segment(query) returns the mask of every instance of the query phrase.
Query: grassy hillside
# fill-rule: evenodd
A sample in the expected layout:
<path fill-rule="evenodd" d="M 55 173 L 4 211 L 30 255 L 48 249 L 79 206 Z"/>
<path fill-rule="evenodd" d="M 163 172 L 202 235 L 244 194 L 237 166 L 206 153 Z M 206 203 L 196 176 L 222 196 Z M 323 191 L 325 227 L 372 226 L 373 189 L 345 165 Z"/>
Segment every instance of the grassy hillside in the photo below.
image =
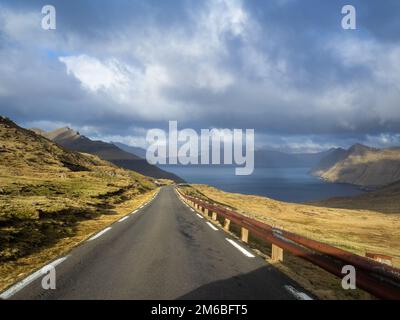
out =
<path fill-rule="evenodd" d="M 111 143 L 107 143 L 102 141 L 94 141 L 80 134 L 76 131 L 67 127 L 65 128 L 61 128 L 50 132 L 44 133 L 41 130 L 33 129 L 38 133 L 64 147 L 69 150 L 93 154 L 104 160 L 109 161 L 120 167 L 138 172 L 145 175 L 159 179 L 166 179 L 173 180 L 177 182 L 183 182 L 183 180 L 177 176 L 169 172 L 165 171 L 154 165 L 150 165 L 147 160 L 129 152 L 123 150 Z"/>
<path fill-rule="evenodd" d="M 21 272 L 27 272 L 38 264 L 52 258 L 54 254 L 62 252 L 116 218 L 120 215 L 126 213 L 150 196 L 156 187 L 152 179 L 128 170 L 121 169 L 94 156 L 68 151 L 32 131 L 21 128 L 10 120 L 0 117 L 0 280 L 0 288 L 16 279 Z M 52 248 L 58 248 L 55 252 Z"/>
<path fill-rule="evenodd" d="M 322 163 L 314 170 L 314 174 L 330 182 L 347 183 L 365 187 L 381 187 L 395 182 L 400 180 L 400 148 L 376 149 L 357 144 L 344 153 L 342 152 L 338 155 L 337 162 L 332 162 L 329 155 L 327 159 L 322 159 Z M 331 165 L 326 166 L 327 162 Z"/>
<path fill-rule="evenodd" d="M 394 214 L 400 214 L 400 181 L 392 184 L 379 190 L 351 197 L 339 197 L 311 203 L 317 206 L 336 208 L 360 210 L 370 210 L 383 213 Z"/>
<path fill-rule="evenodd" d="M 362 256 L 367 252 L 386 254 L 393 257 L 393 262 L 396 267 L 400 267 L 400 210 L 395 213 L 388 214 L 371 210 L 341 209 L 331 208 L 322 206 L 301 204 L 291 204 L 270 199 L 264 197 L 229 193 L 204 185 L 194 185 L 184 188 L 185 192 L 229 207 L 244 215 L 304 236 L 335 246 Z M 353 298 L 369 298 L 364 292 L 345 292 L 341 287 L 337 278 L 303 260 L 286 253 L 283 265 L 276 266 L 322 298 L 346 299 Z M 261 249 L 257 243 L 253 242 L 253 247 Z"/>

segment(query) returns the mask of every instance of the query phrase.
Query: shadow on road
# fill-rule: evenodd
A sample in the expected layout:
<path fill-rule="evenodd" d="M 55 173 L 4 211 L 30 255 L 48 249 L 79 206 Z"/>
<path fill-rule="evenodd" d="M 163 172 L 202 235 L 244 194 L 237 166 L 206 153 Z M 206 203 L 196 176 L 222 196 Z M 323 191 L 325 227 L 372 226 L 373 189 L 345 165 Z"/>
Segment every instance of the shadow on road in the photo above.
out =
<path fill-rule="evenodd" d="M 240 274 L 227 279 L 216 281 L 202 286 L 178 298 L 178 300 L 295 300 L 294 296 L 287 291 L 284 286 L 285 284 L 293 286 L 293 283 L 285 276 L 279 273 L 272 267 L 266 266 L 245 274 Z"/>

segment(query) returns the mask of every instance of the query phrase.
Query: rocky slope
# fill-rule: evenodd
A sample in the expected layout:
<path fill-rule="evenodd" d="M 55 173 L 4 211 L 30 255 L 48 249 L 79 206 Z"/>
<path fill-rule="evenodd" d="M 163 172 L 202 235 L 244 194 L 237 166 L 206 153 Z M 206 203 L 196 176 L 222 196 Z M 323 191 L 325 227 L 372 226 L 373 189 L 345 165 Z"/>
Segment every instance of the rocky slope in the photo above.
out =
<path fill-rule="evenodd" d="M 78 225 L 81 221 L 97 223 L 97 218 L 102 215 L 114 215 L 117 206 L 140 196 L 156 188 L 154 180 L 129 170 L 122 169 L 93 155 L 69 151 L 53 142 L 30 130 L 23 129 L 10 120 L 0 116 L 0 271 L 3 263 L 15 260 L 56 244 L 60 240 L 75 236 Z"/>
<path fill-rule="evenodd" d="M 97 156 L 104 160 L 109 161 L 120 167 L 138 172 L 144 175 L 159 179 L 166 179 L 173 180 L 177 182 L 184 182 L 181 178 L 169 172 L 163 170 L 154 165 L 150 165 L 146 160 L 132 153 L 125 151 L 113 144 L 100 141 L 94 141 L 82 135 L 78 132 L 70 128 L 66 127 L 49 132 L 41 133 L 43 136 L 70 150 L 92 154 Z"/>
<path fill-rule="evenodd" d="M 357 143 L 348 150 L 339 149 L 322 159 L 318 165 L 313 170 L 313 174 L 331 182 L 342 183 L 347 183 L 357 185 L 363 187 L 380 187 L 385 186 L 400 180 L 400 148 L 377 149 L 368 147 Z"/>

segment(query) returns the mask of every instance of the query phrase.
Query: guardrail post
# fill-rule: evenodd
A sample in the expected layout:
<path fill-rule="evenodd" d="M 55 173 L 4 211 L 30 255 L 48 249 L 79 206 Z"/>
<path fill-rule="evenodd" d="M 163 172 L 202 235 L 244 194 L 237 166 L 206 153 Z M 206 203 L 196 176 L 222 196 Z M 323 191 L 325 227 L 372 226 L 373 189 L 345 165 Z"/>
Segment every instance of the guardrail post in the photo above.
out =
<path fill-rule="evenodd" d="M 227 231 L 229 231 L 230 227 L 230 223 L 231 221 L 229 219 L 225 218 L 224 225 L 224 229 Z"/>
<path fill-rule="evenodd" d="M 249 233 L 250 232 L 246 229 L 242 227 L 241 230 L 241 240 L 246 243 L 248 243 Z"/>
<path fill-rule="evenodd" d="M 274 244 L 272 244 L 272 249 L 271 260 L 275 262 L 282 262 L 283 260 L 283 249 L 279 247 Z"/>
<path fill-rule="evenodd" d="M 217 219 L 217 213 L 216 212 L 212 212 L 212 220 L 216 221 Z"/>
<path fill-rule="evenodd" d="M 383 264 L 387 264 L 385 265 L 391 266 L 393 265 L 392 261 L 392 257 L 386 255 L 373 253 L 368 253 L 367 251 L 366 256 L 366 257 L 374 260 Z"/>
<path fill-rule="evenodd" d="M 208 216 L 209 211 L 206 207 L 204 210 L 204 215 Z"/>

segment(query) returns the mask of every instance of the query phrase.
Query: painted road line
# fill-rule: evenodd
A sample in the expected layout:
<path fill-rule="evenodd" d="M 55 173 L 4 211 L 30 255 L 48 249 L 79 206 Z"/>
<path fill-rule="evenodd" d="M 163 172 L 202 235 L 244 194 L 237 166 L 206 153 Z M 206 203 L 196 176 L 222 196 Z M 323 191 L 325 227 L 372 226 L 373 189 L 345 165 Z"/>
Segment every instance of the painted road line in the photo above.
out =
<path fill-rule="evenodd" d="M 113 228 L 109 227 L 101 231 L 89 239 L 88 241 L 92 241 L 98 238 Z"/>
<path fill-rule="evenodd" d="M 250 258 L 254 258 L 256 256 L 254 255 L 247 250 L 245 249 L 234 241 L 228 238 L 226 238 L 226 240 L 242 253 L 246 256 Z"/>
<path fill-rule="evenodd" d="M 202 219 L 204 219 L 203 216 L 202 216 L 199 214 L 197 214 L 198 217 Z"/>
<path fill-rule="evenodd" d="M 138 210 L 136 210 L 131 213 L 132 214 L 134 214 L 138 212 Z"/>
<path fill-rule="evenodd" d="M 293 287 L 289 285 L 285 285 L 284 288 L 289 292 L 298 300 L 313 300 L 313 298 L 312 298 L 306 294 L 302 292 L 297 290 Z"/>
<path fill-rule="evenodd" d="M 118 221 L 118 222 L 122 222 L 128 219 L 130 217 L 128 216 L 127 216 L 119 220 Z"/>
<path fill-rule="evenodd" d="M 54 268 L 61 263 L 66 260 L 69 256 L 67 256 L 58 259 L 43 267 L 39 270 L 33 273 L 24 279 L 14 285 L 7 290 L 0 294 L 0 299 L 7 299 L 9 298 L 28 285 L 34 281 L 42 276 L 46 275 L 48 272 L 49 268 Z"/>
<path fill-rule="evenodd" d="M 195 212 L 195 210 L 191 208 L 189 209 L 193 212 Z"/>
<path fill-rule="evenodd" d="M 217 229 L 212 223 L 208 222 L 206 222 L 208 226 L 214 230 L 214 231 L 218 231 L 218 227 Z"/>

